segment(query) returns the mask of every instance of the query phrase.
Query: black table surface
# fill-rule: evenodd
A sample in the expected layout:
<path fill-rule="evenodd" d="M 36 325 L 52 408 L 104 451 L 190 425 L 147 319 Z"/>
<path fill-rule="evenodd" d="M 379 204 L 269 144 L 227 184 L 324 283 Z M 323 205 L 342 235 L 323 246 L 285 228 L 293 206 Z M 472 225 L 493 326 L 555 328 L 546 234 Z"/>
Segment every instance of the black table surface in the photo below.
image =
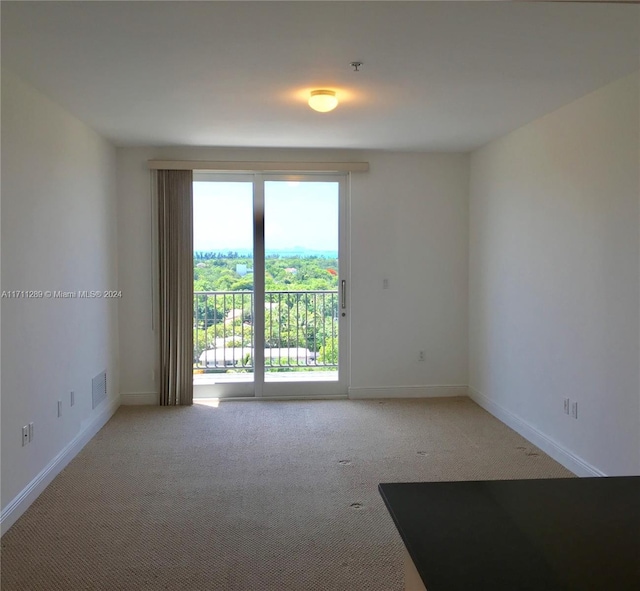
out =
<path fill-rule="evenodd" d="M 388 483 L 379 485 L 379 490 L 412 559 L 428 591 L 582 591 L 591 590 L 640 591 L 640 477 L 605 477 L 532 480 L 412 483 Z"/>

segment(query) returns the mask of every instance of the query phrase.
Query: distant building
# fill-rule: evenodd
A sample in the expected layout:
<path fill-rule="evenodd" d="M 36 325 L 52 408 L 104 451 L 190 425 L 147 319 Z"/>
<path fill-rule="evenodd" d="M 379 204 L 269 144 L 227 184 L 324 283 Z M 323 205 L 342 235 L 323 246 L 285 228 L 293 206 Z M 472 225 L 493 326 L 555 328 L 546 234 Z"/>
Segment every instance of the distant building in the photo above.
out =
<path fill-rule="evenodd" d="M 247 273 L 248 272 L 246 264 L 236 264 L 236 273 L 241 276 L 244 277 Z"/>
<path fill-rule="evenodd" d="M 254 349 L 250 347 L 226 347 L 222 346 L 206 350 L 202 352 L 199 358 L 200 365 L 209 368 L 242 367 L 248 356 L 253 358 Z M 278 366 L 281 360 L 283 365 L 293 362 L 297 365 L 301 366 L 306 365 L 315 365 L 317 354 L 305 348 L 299 347 L 293 347 L 289 348 L 268 348 L 264 350 L 265 360 L 267 366 Z"/>
<path fill-rule="evenodd" d="M 242 367 L 247 356 L 252 356 L 253 349 L 249 347 L 225 347 L 223 346 L 203 351 L 199 358 L 200 365 L 209 368 Z"/>
<path fill-rule="evenodd" d="M 296 268 L 289 267 L 284 269 L 286 273 L 294 274 L 294 276 L 298 272 Z"/>

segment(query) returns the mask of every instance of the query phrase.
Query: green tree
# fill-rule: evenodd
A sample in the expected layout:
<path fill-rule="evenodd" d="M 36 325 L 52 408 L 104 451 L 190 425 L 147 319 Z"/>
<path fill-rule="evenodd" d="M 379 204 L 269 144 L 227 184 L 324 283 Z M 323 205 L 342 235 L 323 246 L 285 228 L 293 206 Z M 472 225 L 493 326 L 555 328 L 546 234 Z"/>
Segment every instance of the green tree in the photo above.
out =
<path fill-rule="evenodd" d="M 318 362 L 323 364 L 330 365 L 337 365 L 339 357 L 338 350 L 338 339 L 333 337 L 326 340 L 324 346 L 321 347 L 318 358 Z"/>

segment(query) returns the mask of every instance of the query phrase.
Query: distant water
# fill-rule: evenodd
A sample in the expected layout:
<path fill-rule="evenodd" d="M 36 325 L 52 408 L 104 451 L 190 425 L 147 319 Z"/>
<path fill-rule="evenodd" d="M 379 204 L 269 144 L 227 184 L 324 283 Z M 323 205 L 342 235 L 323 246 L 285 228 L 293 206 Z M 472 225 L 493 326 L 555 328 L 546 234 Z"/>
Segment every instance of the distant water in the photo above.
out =
<path fill-rule="evenodd" d="M 289 250 L 273 249 L 266 249 L 265 253 L 267 257 L 278 255 L 282 257 L 310 257 L 333 258 L 338 258 L 338 251 L 316 250 L 312 250 L 303 248 L 297 249 L 294 248 Z M 230 250 L 214 251 L 196 251 L 200 254 L 207 254 L 211 253 L 216 254 L 221 254 L 225 256 L 230 252 L 237 253 L 240 258 L 251 257 L 253 256 L 252 251 L 247 249 L 228 249 Z"/>

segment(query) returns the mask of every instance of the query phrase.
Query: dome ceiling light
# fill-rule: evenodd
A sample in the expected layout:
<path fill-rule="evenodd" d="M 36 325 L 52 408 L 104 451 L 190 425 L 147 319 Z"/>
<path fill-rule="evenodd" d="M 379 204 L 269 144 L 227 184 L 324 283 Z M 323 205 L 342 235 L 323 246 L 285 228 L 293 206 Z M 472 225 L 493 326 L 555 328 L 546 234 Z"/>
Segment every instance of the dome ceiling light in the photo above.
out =
<path fill-rule="evenodd" d="M 312 90 L 308 103 L 311 108 L 319 112 L 328 112 L 336 108 L 338 104 L 338 100 L 336 96 L 336 92 L 331 90 Z"/>
<path fill-rule="evenodd" d="M 322 113 L 329 112 L 336 108 L 339 102 L 335 90 L 321 89 L 311 91 L 308 101 L 309 106 L 314 110 Z M 363 61 L 353 61 L 349 63 L 354 72 L 359 72 L 363 64 Z"/>

